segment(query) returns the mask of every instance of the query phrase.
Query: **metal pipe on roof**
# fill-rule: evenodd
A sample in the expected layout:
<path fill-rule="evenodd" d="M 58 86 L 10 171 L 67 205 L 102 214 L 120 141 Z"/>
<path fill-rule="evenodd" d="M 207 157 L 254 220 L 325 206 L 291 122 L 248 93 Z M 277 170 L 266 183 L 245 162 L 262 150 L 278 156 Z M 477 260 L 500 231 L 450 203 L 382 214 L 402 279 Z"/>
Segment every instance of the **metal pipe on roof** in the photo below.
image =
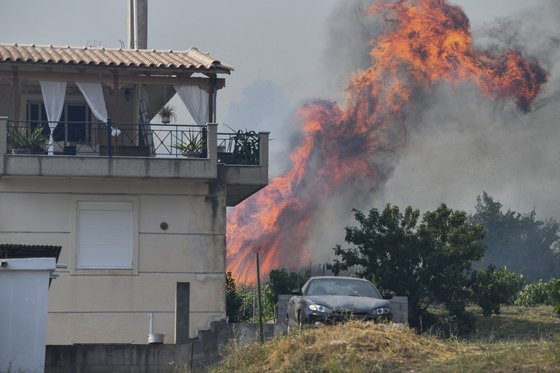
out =
<path fill-rule="evenodd" d="M 139 49 L 147 49 L 148 31 L 148 0 L 136 0 L 136 11 L 137 47 Z"/>
<path fill-rule="evenodd" d="M 135 31 L 134 10 L 134 0 L 128 0 L 128 48 L 130 49 L 134 49 L 135 47 Z"/>

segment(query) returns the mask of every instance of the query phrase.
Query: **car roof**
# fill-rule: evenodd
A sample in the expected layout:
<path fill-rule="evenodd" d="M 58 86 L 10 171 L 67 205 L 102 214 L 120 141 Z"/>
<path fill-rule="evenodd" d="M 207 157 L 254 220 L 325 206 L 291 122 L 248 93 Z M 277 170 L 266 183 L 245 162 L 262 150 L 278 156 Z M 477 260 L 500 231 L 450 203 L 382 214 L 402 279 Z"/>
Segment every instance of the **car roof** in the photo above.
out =
<path fill-rule="evenodd" d="M 318 279 L 334 279 L 353 280 L 358 280 L 360 281 L 371 282 L 366 279 L 358 278 L 354 277 L 336 276 L 314 276 L 308 279 L 310 280 L 307 281 L 310 281 Z"/>

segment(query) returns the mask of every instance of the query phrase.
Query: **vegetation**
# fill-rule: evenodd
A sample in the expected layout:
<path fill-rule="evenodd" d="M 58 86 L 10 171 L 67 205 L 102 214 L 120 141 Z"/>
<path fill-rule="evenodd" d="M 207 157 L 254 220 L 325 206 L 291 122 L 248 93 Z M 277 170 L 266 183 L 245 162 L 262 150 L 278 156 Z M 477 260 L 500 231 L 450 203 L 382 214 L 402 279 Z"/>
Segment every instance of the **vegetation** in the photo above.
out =
<path fill-rule="evenodd" d="M 232 139 L 234 144 L 234 148 L 232 158 L 232 163 L 238 164 L 242 164 L 255 165 L 259 163 L 259 137 L 257 133 L 253 131 L 244 131 L 238 130 Z"/>
<path fill-rule="evenodd" d="M 354 209 L 358 227 L 347 227 L 345 241 L 352 245 L 346 249 L 339 245 L 334 249 L 337 257 L 329 267 L 335 273 L 355 267 L 359 276 L 373 280 L 382 291 L 407 296 L 409 303 L 409 321 L 413 326 L 420 327 L 431 324 L 432 316 L 427 310 L 431 305 L 442 304 L 454 320 L 464 329 L 469 328 L 470 318 L 465 309 L 471 296 L 470 277 L 472 263 L 481 259 L 484 253 L 483 239 L 483 226 L 469 222 L 467 215 L 461 211 L 454 211 L 443 204 L 435 211 L 425 213 L 419 223 L 420 212 L 409 207 L 402 214 L 398 207 L 389 205 L 381 212 L 374 208 L 367 215 Z"/>
<path fill-rule="evenodd" d="M 273 270 L 270 272 L 269 279 L 271 290 L 270 295 L 271 293 L 270 301 L 274 303 L 278 303 L 278 294 L 290 294 L 295 289 L 301 288 L 309 278 L 310 276 L 309 270 L 302 275 L 294 272 L 288 272 L 284 269 L 280 270 Z"/>
<path fill-rule="evenodd" d="M 546 282 L 541 280 L 534 283 L 526 285 L 519 293 L 516 298 L 515 304 L 523 306 L 550 305 L 555 305 L 560 303 L 560 279 L 552 279 Z"/>
<path fill-rule="evenodd" d="M 537 220 L 535 210 L 526 214 L 522 214 L 509 210 L 504 212 L 500 203 L 484 192 L 482 196 L 477 197 L 476 212 L 471 218 L 472 223 L 484 225 L 485 232 L 484 243 L 487 247 L 486 253 L 480 264 L 482 267 L 493 264 L 499 267 L 505 266 L 510 270 L 523 275 L 526 280 L 532 282 L 541 279 L 548 279 L 560 275 L 560 254 L 558 250 L 560 245 L 560 225 L 555 220 L 551 219 L 544 221 Z"/>
<path fill-rule="evenodd" d="M 10 127 L 8 130 L 8 136 L 7 140 L 8 144 L 11 149 L 23 149 L 28 150 L 32 152 L 39 152 L 43 151 L 46 143 L 48 139 L 48 135 L 44 135 L 42 127 L 31 128 L 27 127 Z"/>
<path fill-rule="evenodd" d="M 236 284 L 231 272 L 227 272 L 226 277 L 226 315 L 228 318 L 229 322 L 239 322 L 239 318 L 240 308 L 242 300 L 237 293 Z"/>
<path fill-rule="evenodd" d="M 507 306 L 501 314 L 490 318 L 476 316 L 471 333 L 463 339 L 438 337 L 430 334 L 417 335 L 414 331 L 402 325 L 366 323 L 355 321 L 346 324 L 307 329 L 288 335 L 278 337 L 263 344 L 256 343 L 244 346 L 236 345 L 231 346 L 223 362 L 210 370 L 215 373 L 226 372 L 363 372 L 396 371 L 443 372 L 530 371 L 553 372 L 560 366 L 560 323 L 558 317 L 553 315 L 551 307 L 525 308 Z"/>
<path fill-rule="evenodd" d="M 203 157 L 206 150 L 206 136 L 204 131 L 202 132 L 189 131 L 184 133 L 184 137 L 182 142 L 176 145 L 173 145 L 173 149 L 174 148 L 181 152 L 182 155 L 192 157 Z"/>
<path fill-rule="evenodd" d="M 475 271 L 471 277 L 471 286 L 473 293 L 473 301 L 478 304 L 481 308 L 484 316 L 490 316 L 492 313 L 499 314 L 501 304 L 511 305 L 515 301 L 516 296 L 523 286 L 523 278 L 521 275 L 508 271 L 505 267 L 498 269 L 492 264 L 485 270 Z"/>
<path fill-rule="evenodd" d="M 174 120 L 177 118 L 174 107 L 169 105 L 165 105 L 158 113 L 163 123 L 168 123 Z"/>

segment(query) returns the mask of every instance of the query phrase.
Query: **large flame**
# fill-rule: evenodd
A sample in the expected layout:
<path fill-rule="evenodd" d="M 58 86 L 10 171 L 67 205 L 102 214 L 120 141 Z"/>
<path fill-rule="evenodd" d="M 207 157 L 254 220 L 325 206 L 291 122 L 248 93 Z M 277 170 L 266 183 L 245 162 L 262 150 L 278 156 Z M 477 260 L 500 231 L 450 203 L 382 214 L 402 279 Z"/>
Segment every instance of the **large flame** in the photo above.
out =
<path fill-rule="evenodd" d="M 442 81 L 452 84 L 468 82 L 475 85 L 490 99 L 514 99 L 521 110 L 526 111 L 546 80 L 546 74 L 536 62 L 524 59 L 518 51 L 508 50 L 499 55 L 474 49 L 468 19 L 459 7 L 449 5 L 445 0 L 406 0 L 396 1 L 383 0 L 375 2 L 367 11 L 383 15 L 388 31 L 371 42 L 372 64 L 370 68 L 354 75 L 346 92 L 346 105 L 341 109 L 336 103 L 321 101 L 308 104 L 298 110 L 303 122 L 301 141 L 291 152 L 292 168 L 284 175 L 274 178 L 266 188 L 242 203 L 228 217 L 227 236 L 228 268 L 240 283 L 255 283 L 254 254 L 258 250 L 262 258 L 262 274 L 279 267 L 295 268 L 309 260 L 310 255 L 307 249 L 309 228 L 315 213 L 324 201 L 350 187 L 358 179 L 366 182 L 372 192 L 386 180 L 387 156 L 399 150 L 405 142 L 402 132 L 402 109 L 416 90 Z"/>

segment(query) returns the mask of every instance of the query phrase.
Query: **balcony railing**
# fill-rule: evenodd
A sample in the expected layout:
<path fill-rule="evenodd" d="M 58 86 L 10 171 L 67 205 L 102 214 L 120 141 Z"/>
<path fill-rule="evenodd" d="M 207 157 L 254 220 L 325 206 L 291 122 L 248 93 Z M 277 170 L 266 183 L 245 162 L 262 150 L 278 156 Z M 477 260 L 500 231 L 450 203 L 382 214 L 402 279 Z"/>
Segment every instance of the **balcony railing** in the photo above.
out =
<path fill-rule="evenodd" d="M 16 154 L 93 156 L 110 157 L 114 156 L 176 158 L 208 158 L 210 143 L 215 145 L 216 141 L 209 141 L 207 127 L 190 125 L 143 125 L 127 123 L 72 122 L 22 121 L 9 121 L 7 123 L 7 139 L 8 153 Z M 260 136 L 254 132 L 240 132 L 234 133 L 221 133 L 217 135 L 217 144 L 218 162 L 226 164 L 259 165 Z"/>
<path fill-rule="evenodd" d="M 218 133 L 217 149 L 219 162 L 227 164 L 254 165 L 259 165 L 260 149 L 260 135 L 252 131 L 245 132 L 241 131 L 234 133 Z"/>

